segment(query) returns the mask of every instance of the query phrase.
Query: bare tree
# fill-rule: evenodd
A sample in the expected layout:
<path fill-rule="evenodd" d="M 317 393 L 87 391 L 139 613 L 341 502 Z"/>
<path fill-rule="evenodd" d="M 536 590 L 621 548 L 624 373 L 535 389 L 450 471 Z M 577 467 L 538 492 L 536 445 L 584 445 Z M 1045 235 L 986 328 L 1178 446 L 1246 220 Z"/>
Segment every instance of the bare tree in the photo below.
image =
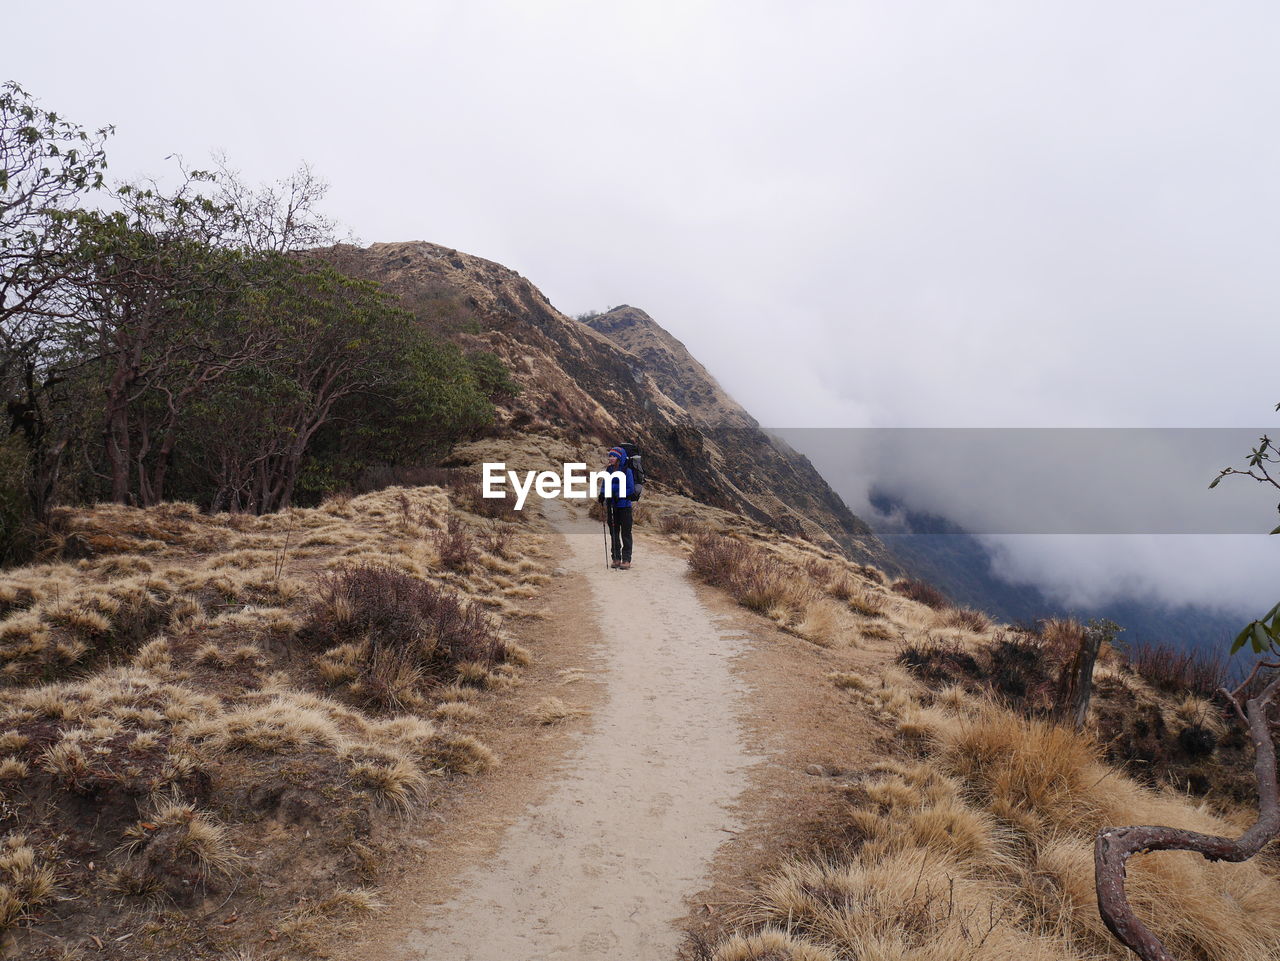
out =
<path fill-rule="evenodd" d="M 219 201 L 235 214 L 237 223 L 237 240 L 240 246 L 253 253 L 293 253 L 326 246 L 334 242 L 335 228 L 333 221 L 318 214 L 316 210 L 328 192 L 328 184 L 317 176 L 309 165 L 304 163 L 290 175 L 271 184 L 250 187 L 221 154 L 214 159 L 218 167 Z"/>
<path fill-rule="evenodd" d="M 1280 833 L 1280 786 L 1277 782 L 1276 751 L 1273 736 L 1277 722 L 1270 714 L 1280 686 L 1280 660 L 1259 660 L 1246 680 L 1233 690 L 1220 689 L 1246 730 L 1255 753 L 1254 771 L 1259 795 L 1258 816 L 1254 824 L 1237 839 L 1154 825 L 1109 828 L 1099 832 L 1095 844 L 1095 883 L 1100 915 L 1112 934 L 1145 961 L 1176 961 L 1162 942 L 1133 912 L 1125 890 L 1125 864 L 1134 854 L 1173 850 L 1194 852 L 1211 861 L 1241 862 L 1252 858 Z M 1245 626 L 1234 641 L 1232 654 L 1248 643 L 1255 654 L 1280 657 L 1280 604 L 1276 604 L 1267 614 Z M 1248 469 L 1224 468 L 1209 486 L 1213 489 L 1225 476 L 1244 475 L 1280 489 L 1280 481 L 1271 472 L 1280 461 L 1280 452 L 1265 434 L 1249 456 Z M 1280 526 L 1270 532 L 1280 533 Z"/>

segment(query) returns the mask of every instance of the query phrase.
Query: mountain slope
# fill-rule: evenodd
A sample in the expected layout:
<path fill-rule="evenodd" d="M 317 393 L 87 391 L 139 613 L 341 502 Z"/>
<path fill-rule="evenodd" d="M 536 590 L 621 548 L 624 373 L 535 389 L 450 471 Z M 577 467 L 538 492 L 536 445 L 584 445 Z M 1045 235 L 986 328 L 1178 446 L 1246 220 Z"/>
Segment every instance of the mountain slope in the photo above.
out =
<path fill-rule="evenodd" d="M 856 560 L 896 571 L 899 566 L 867 525 L 851 513 L 808 460 L 772 440 L 681 345 L 643 312 L 629 307 L 616 309 L 585 324 L 561 314 L 529 280 L 496 263 L 427 242 L 378 243 L 364 249 L 342 244 L 322 253 L 342 271 L 380 282 L 420 318 L 465 344 L 493 351 L 505 362 L 523 392 L 502 411 L 506 425 L 514 429 L 549 430 L 604 446 L 621 441 L 637 442 L 645 452 L 650 483 L 741 514 L 845 552 Z"/>
<path fill-rule="evenodd" d="M 728 395 L 702 364 L 692 356 L 684 345 L 661 327 L 645 311 L 622 304 L 606 312 L 579 318 L 590 328 L 604 335 L 624 350 L 635 356 L 664 392 L 684 409 L 694 421 L 705 427 L 723 429 L 732 428 L 759 429 L 759 424 Z"/>

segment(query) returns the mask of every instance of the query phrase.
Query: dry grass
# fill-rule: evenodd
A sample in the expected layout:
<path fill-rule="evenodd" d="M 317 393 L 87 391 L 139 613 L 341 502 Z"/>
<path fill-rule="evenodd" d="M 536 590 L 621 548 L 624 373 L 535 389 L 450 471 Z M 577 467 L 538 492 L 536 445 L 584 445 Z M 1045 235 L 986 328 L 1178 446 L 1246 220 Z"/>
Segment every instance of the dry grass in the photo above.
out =
<path fill-rule="evenodd" d="M 358 932 L 363 921 L 382 910 L 385 905 L 373 892 L 361 887 L 337 891 L 320 899 L 305 898 L 280 919 L 273 931 L 303 957 L 326 956 L 328 946 L 339 939 L 352 937 Z"/>
<path fill-rule="evenodd" d="M 585 716 L 588 712 L 584 709 L 568 705 L 561 699 L 557 697 L 545 697 L 530 712 L 529 716 L 537 724 L 545 726 L 559 723 L 569 719 Z"/>
<path fill-rule="evenodd" d="M 481 773 L 498 761 L 482 741 L 427 720 L 433 713 L 450 728 L 485 716 L 475 701 L 513 684 L 530 654 L 507 640 L 491 612 L 517 610 L 502 594 L 533 595 L 548 579 L 550 561 L 536 526 L 453 513 L 454 491 L 430 488 L 390 489 L 272 516 L 202 515 L 186 504 L 143 511 L 111 504 L 59 515 L 66 559 L 5 572 L 0 597 L 0 811 L 14 851 L 0 846 L 0 928 L 38 923 L 47 940 L 31 942 L 39 950 L 65 936 L 79 942 L 109 913 L 121 934 L 144 933 L 112 947 L 123 958 L 225 955 L 218 937 L 188 923 L 205 897 L 240 917 L 234 933 L 260 941 L 263 961 L 321 951 L 325 941 L 371 908 L 370 895 L 352 885 L 368 883 L 385 847 L 368 835 L 387 815 L 418 816 L 450 777 Z M 292 875 L 305 879 L 313 900 L 290 913 L 295 889 L 261 882 Z M 440 531 L 470 548 L 470 559 L 447 564 L 435 541 Z M 54 896 L 72 899 L 54 915 L 47 910 Z M 169 913 L 163 926 L 147 919 L 157 908 Z M 351 571 L 373 571 L 365 584 Z"/>
<path fill-rule="evenodd" d="M 126 829 L 120 850 L 130 860 L 140 860 L 152 871 L 159 869 L 170 876 L 176 870 L 202 881 L 214 876 L 229 876 L 244 859 L 232 848 L 226 828 L 209 813 L 198 811 L 194 805 L 175 799 L 159 801 L 149 816 Z"/>
<path fill-rule="evenodd" d="M 672 538 L 688 550 L 690 571 L 700 579 L 729 593 L 738 603 L 768 618 L 786 631 L 825 647 L 842 646 L 862 647 L 898 637 L 905 630 L 914 631 L 937 616 L 930 608 L 891 594 L 883 588 L 884 574 L 873 567 L 857 564 L 819 542 L 787 536 L 740 517 L 672 495 L 656 495 L 654 508 L 667 511 L 666 517 L 680 518 L 664 525 Z"/>
<path fill-rule="evenodd" d="M 57 874 L 51 865 L 43 864 L 25 835 L 13 833 L 6 836 L 0 843 L 0 933 L 14 925 L 33 920 L 35 912 L 52 904 L 58 893 Z"/>
<path fill-rule="evenodd" d="M 765 880 L 746 918 L 747 928 L 705 955 L 714 959 L 865 958 L 995 961 L 1014 957 L 1074 961 L 1128 958 L 1099 920 L 1093 884 L 1092 837 L 1103 826 L 1159 822 L 1233 836 L 1239 829 L 1185 798 L 1148 789 L 1104 762 L 1099 744 L 1068 729 L 1018 714 L 953 684 L 939 688 L 924 706 L 916 682 L 895 667 L 879 678 L 839 671 L 829 677 L 892 728 L 908 761 L 886 761 L 848 780 L 843 789 L 849 805 L 837 832 L 852 840 L 828 857 L 791 860 Z M 1130 892 L 1139 913 L 1168 944 L 1174 956 L 1219 961 L 1273 960 L 1280 935 L 1280 901 L 1270 863 L 1214 864 L 1189 854 L 1168 853 L 1138 857 L 1130 863 Z M 1204 705 L 1189 697 L 1178 709 L 1195 717 Z"/>
<path fill-rule="evenodd" d="M 878 608 L 864 589 L 851 584 L 847 570 L 834 575 L 832 564 L 809 557 L 772 550 L 752 542 L 720 534 L 702 532 L 693 540 L 689 555 L 690 569 L 704 581 L 727 591 L 742 606 L 768 617 L 780 626 L 821 646 L 841 644 L 856 646 L 860 635 L 852 614 L 860 609 L 854 603 L 867 597 L 865 609 Z"/>

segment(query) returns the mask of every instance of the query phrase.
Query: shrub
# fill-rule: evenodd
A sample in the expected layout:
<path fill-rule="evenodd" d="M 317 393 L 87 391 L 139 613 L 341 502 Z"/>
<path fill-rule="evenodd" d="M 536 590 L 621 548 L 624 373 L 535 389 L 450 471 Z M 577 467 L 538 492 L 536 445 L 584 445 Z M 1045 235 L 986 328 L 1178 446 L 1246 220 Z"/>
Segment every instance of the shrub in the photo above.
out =
<path fill-rule="evenodd" d="M 1219 688 L 1227 684 L 1230 667 L 1228 659 L 1223 655 L 1207 651 L 1179 651 L 1160 644 L 1142 644 L 1132 648 L 1127 658 L 1131 668 L 1156 689 L 1172 693 L 1192 693 L 1205 697 L 1213 697 Z"/>
<path fill-rule="evenodd" d="M 1026 713 L 1031 714 L 1049 710 L 1054 705 L 1054 690 L 1058 664 L 1050 658 L 1042 639 L 1027 635 L 1014 634 L 1011 638 L 1001 631 L 987 648 L 991 666 L 990 684 L 993 690 L 1006 699 L 1020 705 Z"/>
<path fill-rule="evenodd" d="M 751 563 L 758 552 L 748 544 L 720 535 L 707 533 L 697 537 L 689 557 L 689 564 L 694 573 L 709 584 L 729 590 L 741 568 Z"/>
<path fill-rule="evenodd" d="M 508 658 L 509 650 L 484 612 L 452 592 L 393 569 L 362 565 L 323 575 L 301 636 L 322 649 L 351 644 L 367 646 L 354 664 L 356 690 L 369 700 L 386 708 L 406 703 L 421 682 L 452 680 L 463 663 L 491 666 Z"/>
<path fill-rule="evenodd" d="M 694 532 L 700 527 L 694 519 L 686 515 L 670 513 L 666 513 L 661 516 L 658 521 L 659 530 L 665 534 L 681 534 Z"/>
<path fill-rule="evenodd" d="M 862 565 L 858 567 L 858 574 L 865 579 L 876 584 L 884 584 L 884 575 L 880 570 L 870 565 Z"/>
<path fill-rule="evenodd" d="M 925 641 L 905 644 L 898 652 L 895 661 L 909 670 L 912 674 L 929 683 L 949 683 L 958 679 L 971 680 L 980 676 L 981 670 L 977 661 L 971 653 L 955 641 L 946 641 L 927 636 Z"/>
<path fill-rule="evenodd" d="M 784 573 L 775 565 L 765 561 L 757 561 L 743 566 L 737 571 L 731 586 L 731 591 L 740 604 L 758 613 L 767 613 L 782 604 L 790 596 Z"/>
<path fill-rule="evenodd" d="M 808 557 L 804 562 L 804 570 L 807 575 L 814 580 L 820 583 L 825 583 L 830 580 L 833 574 L 832 567 L 826 562 L 816 557 Z"/>
<path fill-rule="evenodd" d="M 472 514 L 491 519 L 499 519 L 518 520 L 523 518 L 523 512 L 515 509 L 516 497 L 508 492 L 499 498 L 485 498 L 478 478 L 470 475 L 459 478 L 455 477 L 453 484 L 455 503 L 464 510 Z"/>
<path fill-rule="evenodd" d="M 767 613 L 782 605 L 803 605 L 810 599 L 809 592 L 776 560 L 753 546 L 721 535 L 703 534 L 696 539 L 689 558 L 689 564 L 694 573 L 708 583 L 726 590 L 742 605 L 759 613 Z"/>
<path fill-rule="evenodd" d="M 464 472 L 447 468 L 381 464 L 366 468 L 356 479 L 354 487 L 356 493 L 361 494 L 384 489 L 390 487 L 412 487 L 429 486 L 450 487 L 457 483 Z"/>
<path fill-rule="evenodd" d="M 936 610 L 941 610 L 951 607 L 952 603 L 942 591 L 923 581 L 907 578 L 896 582 L 892 586 L 892 590 L 910 599 L 926 605 Z"/>
<path fill-rule="evenodd" d="M 441 563 L 447 568 L 457 571 L 467 571 L 476 560 L 476 550 L 465 523 L 455 516 L 450 516 L 445 530 L 437 532 L 434 537 L 436 548 L 440 556 Z"/>
<path fill-rule="evenodd" d="M 510 559 L 512 555 L 511 541 L 512 529 L 508 526 L 495 521 L 491 527 L 481 533 L 480 538 L 481 545 L 485 551 L 492 555 L 505 559 Z"/>
<path fill-rule="evenodd" d="M 26 451 L 19 435 L 11 434 L 6 440 L 0 441 L 0 568 L 28 562 L 34 556 L 36 545 L 36 527 L 27 492 L 28 472 Z"/>

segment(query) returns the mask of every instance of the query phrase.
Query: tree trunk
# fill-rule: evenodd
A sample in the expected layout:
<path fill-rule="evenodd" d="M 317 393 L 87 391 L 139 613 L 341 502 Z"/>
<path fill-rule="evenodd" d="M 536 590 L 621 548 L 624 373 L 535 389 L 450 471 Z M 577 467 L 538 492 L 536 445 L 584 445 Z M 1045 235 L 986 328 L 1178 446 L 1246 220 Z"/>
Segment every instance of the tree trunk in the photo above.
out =
<path fill-rule="evenodd" d="M 1071 662 L 1064 664 L 1059 677 L 1057 699 L 1053 718 L 1060 722 L 1070 718 L 1076 731 L 1081 731 L 1085 723 L 1091 698 L 1093 670 L 1106 631 L 1094 626 L 1085 627 L 1080 645 Z"/>

